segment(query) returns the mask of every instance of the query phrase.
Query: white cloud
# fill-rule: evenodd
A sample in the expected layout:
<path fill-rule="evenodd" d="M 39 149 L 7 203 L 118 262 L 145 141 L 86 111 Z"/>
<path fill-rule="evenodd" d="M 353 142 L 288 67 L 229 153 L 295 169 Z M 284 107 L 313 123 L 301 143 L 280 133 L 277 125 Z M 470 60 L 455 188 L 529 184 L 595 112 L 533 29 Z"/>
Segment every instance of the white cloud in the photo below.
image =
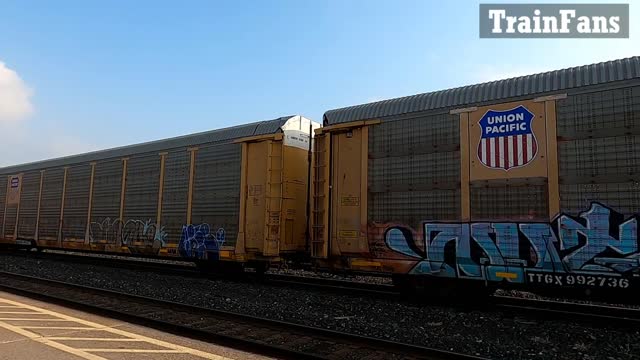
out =
<path fill-rule="evenodd" d="M 14 70 L 7 67 L 4 63 L 0 61 L 0 123 L 13 122 L 21 120 L 33 113 L 34 108 L 31 102 L 31 97 L 33 92 Z"/>
<path fill-rule="evenodd" d="M 35 121 L 24 121 L 35 111 L 32 102 L 33 90 L 26 84 L 16 71 L 7 67 L 4 62 L 0 61 L 0 167 L 60 157 L 96 150 L 97 146 L 83 141 L 79 136 L 74 136 L 64 129 L 53 128 L 43 125 L 42 119 L 32 119 Z"/>

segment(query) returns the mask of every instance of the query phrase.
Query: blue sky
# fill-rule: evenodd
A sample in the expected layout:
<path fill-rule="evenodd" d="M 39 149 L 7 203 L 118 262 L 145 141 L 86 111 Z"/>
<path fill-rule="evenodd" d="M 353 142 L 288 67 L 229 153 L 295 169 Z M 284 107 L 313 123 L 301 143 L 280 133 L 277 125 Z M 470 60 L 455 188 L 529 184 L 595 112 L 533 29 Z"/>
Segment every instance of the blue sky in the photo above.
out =
<path fill-rule="evenodd" d="M 478 39 L 478 1 L 383 1 L 379 0 L 227 1 L 59 1 L 3 1 L 0 17 L 0 166 L 163 138 L 298 113 L 319 121 L 328 109 L 593 62 L 640 55 L 639 6 L 631 3 L 631 30 L 630 39 L 554 40 Z"/>

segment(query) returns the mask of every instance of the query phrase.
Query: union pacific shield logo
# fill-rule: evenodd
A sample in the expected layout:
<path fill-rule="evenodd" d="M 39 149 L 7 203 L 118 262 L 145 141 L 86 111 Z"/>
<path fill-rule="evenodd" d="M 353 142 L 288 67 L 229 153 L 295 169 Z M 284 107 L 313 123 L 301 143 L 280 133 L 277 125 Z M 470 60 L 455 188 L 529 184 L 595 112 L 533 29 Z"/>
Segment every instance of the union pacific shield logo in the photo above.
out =
<path fill-rule="evenodd" d="M 513 109 L 504 111 L 490 110 L 483 115 L 479 122 L 481 133 L 481 139 L 478 146 L 478 157 L 481 163 L 490 168 L 509 170 L 509 169 L 526 165 L 534 159 L 537 153 L 537 143 L 531 127 L 535 115 L 525 107 L 521 105 Z"/>

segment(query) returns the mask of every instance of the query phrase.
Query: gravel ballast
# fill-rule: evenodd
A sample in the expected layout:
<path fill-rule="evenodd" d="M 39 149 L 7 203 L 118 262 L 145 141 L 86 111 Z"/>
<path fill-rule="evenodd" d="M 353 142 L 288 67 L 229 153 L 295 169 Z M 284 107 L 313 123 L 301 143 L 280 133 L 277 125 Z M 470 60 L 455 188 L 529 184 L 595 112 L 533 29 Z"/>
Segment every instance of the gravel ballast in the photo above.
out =
<path fill-rule="evenodd" d="M 189 304 L 336 330 L 499 359 L 640 359 L 639 330 L 591 327 L 580 323 L 514 317 L 491 311 L 470 311 L 431 305 L 420 305 L 381 299 L 325 293 L 312 289 L 301 289 L 257 283 L 236 282 L 228 280 L 191 278 L 156 274 L 150 272 L 83 264 L 79 264 L 0 254 L 0 270 L 96 287 Z"/>

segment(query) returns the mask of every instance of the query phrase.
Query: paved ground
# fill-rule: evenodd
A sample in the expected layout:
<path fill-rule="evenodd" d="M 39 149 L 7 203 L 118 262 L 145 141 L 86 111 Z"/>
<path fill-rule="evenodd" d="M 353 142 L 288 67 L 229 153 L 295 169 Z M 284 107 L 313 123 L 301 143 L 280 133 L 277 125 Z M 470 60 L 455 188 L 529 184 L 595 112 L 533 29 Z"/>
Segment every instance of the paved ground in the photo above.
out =
<path fill-rule="evenodd" d="M 52 360 L 71 359 L 108 360 L 185 360 L 208 359 L 217 360 L 270 359 L 266 357 L 169 334 L 140 326 L 18 296 L 0 291 L 0 359 L 34 360 L 41 359 Z"/>

